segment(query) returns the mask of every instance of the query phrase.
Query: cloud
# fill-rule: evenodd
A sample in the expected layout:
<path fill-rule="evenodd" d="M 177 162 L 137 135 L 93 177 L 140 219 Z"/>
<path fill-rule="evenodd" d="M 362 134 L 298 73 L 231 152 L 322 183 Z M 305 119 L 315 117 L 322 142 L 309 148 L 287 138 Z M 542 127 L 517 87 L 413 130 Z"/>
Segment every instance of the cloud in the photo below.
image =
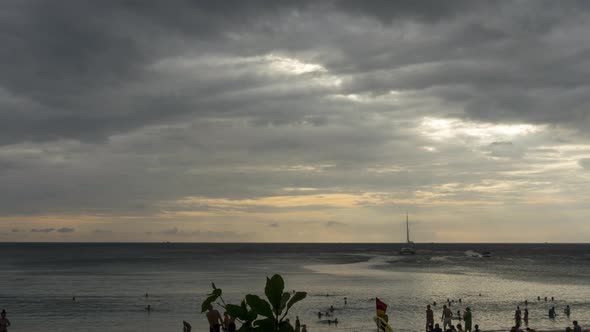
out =
<path fill-rule="evenodd" d="M 0 57 L 0 215 L 31 232 L 48 233 L 56 230 L 40 229 L 32 217 L 53 218 L 47 225 L 78 225 L 63 221 L 73 214 L 118 221 L 92 224 L 96 235 L 106 226 L 118 236 L 148 231 L 151 239 L 170 236 L 191 239 L 244 239 L 238 220 L 248 219 L 255 231 L 262 232 L 277 219 L 285 230 L 292 221 L 281 217 L 302 213 L 325 228 L 327 220 L 339 219 L 351 228 L 368 220 L 386 220 L 392 209 L 411 206 L 427 213 L 446 213 L 454 206 L 502 205 L 507 212 L 519 204 L 536 204 L 530 213 L 540 215 L 553 202 L 570 202 L 567 210 L 580 217 L 590 192 L 583 186 L 590 153 L 589 119 L 590 69 L 587 32 L 590 27 L 590 6 L 582 2 L 495 2 L 451 1 L 424 4 L 410 1 L 231 1 L 231 7 L 196 1 L 171 4 L 152 2 L 92 4 L 73 0 L 57 3 L 33 0 L 24 6 L 17 1 L 2 1 L 0 11 L 11 14 L 1 19 Z M 538 219 L 530 214 L 522 223 Z M 146 221 L 138 227 L 135 218 Z"/>
<path fill-rule="evenodd" d="M 75 229 L 73 228 L 63 227 L 56 230 L 56 231 L 60 233 L 71 233 L 75 232 Z"/>
<path fill-rule="evenodd" d="M 36 228 L 32 229 L 31 228 L 30 232 L 37 233 L 50 233 L 54 231 L 56 229 L 52 228 L 47 228 L 35 229 Z"/>

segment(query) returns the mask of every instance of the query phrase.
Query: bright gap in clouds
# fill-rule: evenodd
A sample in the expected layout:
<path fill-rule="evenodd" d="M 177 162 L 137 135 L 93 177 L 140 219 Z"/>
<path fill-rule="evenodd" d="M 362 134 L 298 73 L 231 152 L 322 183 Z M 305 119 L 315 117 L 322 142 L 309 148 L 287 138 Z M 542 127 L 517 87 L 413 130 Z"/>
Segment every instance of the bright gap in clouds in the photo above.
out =
<path fill-rule="evenodd" d="M 518 137 L 525 136 L 542 131 L 545 127 L 528 124 L 503 124 L 481 123 L 465 121 L 458 119 L 448 119 L 442 118 L 424 117 L 419 127 L 421 134 L 430 138 L 438 141 L 461 137 L 470 137 L 478 139 L 482 141 L 491 142 L 499 140 L 509 140 Z"/>

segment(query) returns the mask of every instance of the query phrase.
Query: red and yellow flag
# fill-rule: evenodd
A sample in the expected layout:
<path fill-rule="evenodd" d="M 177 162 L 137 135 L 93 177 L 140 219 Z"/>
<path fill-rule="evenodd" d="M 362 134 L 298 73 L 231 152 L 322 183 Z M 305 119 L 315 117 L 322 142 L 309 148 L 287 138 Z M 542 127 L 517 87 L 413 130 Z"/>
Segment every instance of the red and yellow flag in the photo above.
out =
<path fill-rule="evenodd" d="M 380 299 L 376 298 L 376 312 L 377 316 L 384 316 L 386 312 L 387 308 L 387 304 L 381 301 Z"/>

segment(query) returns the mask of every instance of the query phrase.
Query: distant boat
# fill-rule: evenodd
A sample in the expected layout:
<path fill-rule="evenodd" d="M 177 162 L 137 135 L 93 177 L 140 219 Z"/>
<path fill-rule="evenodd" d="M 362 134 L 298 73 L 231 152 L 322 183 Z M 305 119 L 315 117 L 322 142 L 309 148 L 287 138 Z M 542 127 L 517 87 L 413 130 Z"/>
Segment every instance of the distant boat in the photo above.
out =
<path fill-rule="evenodd" d="M 415 255 L 415 253 L 416 253 L 414 248 L 413 243 L 410 239 L 409 224 L 408 214 L 406 212 L 406 226 L 407 240 L 406 242 L 407 246 L 402 247 L 400 250 L 400 254 L 403 255 Z"/>

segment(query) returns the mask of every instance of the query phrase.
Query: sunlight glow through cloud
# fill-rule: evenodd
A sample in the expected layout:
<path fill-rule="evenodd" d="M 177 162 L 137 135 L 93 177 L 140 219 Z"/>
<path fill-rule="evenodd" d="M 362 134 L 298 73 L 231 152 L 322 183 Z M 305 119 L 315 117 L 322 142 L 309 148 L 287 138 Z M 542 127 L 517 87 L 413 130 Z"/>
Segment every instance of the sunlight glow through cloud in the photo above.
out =
<path fill-rule="evenodd" d="M 464 121 L 459 119 L 451 119 L 424 117 L 420 125 L 420 130 L 423 135 L 438 141 L 461 137 L 471 137 L 479 139 L 483 141 L 491 141 L 511 139 L 515 137 L 524 136 L 542 131 L 545 127 L 528 124 L 502 124 L 480 123 Z"/>

